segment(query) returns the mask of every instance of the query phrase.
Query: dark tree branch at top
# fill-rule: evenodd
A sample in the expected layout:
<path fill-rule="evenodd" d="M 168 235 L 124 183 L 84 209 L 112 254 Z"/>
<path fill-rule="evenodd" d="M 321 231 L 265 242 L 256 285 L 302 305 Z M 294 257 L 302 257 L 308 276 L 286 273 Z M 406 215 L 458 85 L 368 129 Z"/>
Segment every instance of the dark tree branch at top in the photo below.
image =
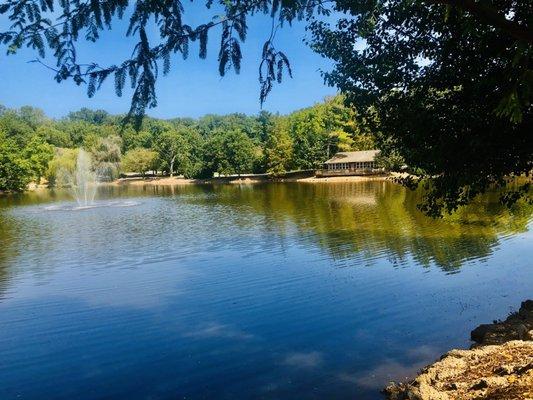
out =
<path fill-rule="evenodd" d="M 235 1 L 219 0 L 206 0 L 205 5 L 209 10 L 215 2 L 223 10 L 210 21 L 194 28 L 183 21 L 184 8 L 179 0 L 145 0 L 139 1 L 117 0 L 60 0 L 7 0 L 0 7 L 0 14 L 5 14 L 12 25 L 0 34 L 0 44 L 6 45 L 8 54 L 14 54 L 23 46 L 34 48 L 40 57 L 35 61 L 54 71 L 57 83 L 71 78 L 77 85 L 86 84 L 88 96 L 92 97 L 108 77 L 114 75 L 116 96 L 121 96 L 127 75 L 130 79 L 133 93 L 129 116 L 134 116 L 137 122 L 141 120 L 146 109 L 156 106 L 155 85 L 161 63 L 164 76 L 170 70 L 171 54 L 181 53 L 183 58 L 187 58 L 190 42 L 199 41 L 199 58 L 206 58 L 208 33 L 218 26 L 222 28 L 219 56 L 219 73 L 223 76 L 230 67 L 239 73 L 242 54 L 240 46 L 246 40 L 247 17 L 259 13 L 269 15 L 274 20 L 290 23 L 295 19 L 307 19 L 314 15 L 330 14 L 324 5 L 335 0 L 239 0 Z M 101 31 L 111 28 L 112 20 L 129 19 L 126 36 L 139 37 L 131 57 L 113 65 L 101 66 L 93 62 L 79 63 L 77 52 L 77 42 L 84 39 L 93 42 L 99 41 Z M 288 58 L 273 47 L 272 41 L 268 40 L 268 52 L 263 51 L 261 66 L 266 65 L 266 78 L 260 76 L 260 100 L 262 104 L 271 90 L 273 82 L 281 82 L 283 73 L 291 74 Z M 150 46 L 144 33 L 149 25 L 155 26 L 160 34 L 149 41 L 155 44 Z M 52 50 L 57 66 L 49 65 L 43 61 L 46 49 Z M 127 11 L 130 15 L 125 17 Z"/>

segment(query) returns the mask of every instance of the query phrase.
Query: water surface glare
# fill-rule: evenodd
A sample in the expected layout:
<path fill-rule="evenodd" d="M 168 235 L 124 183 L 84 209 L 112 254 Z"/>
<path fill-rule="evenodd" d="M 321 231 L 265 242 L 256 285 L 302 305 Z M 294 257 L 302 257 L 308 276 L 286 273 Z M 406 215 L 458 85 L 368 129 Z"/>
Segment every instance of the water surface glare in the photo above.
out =
<path fill-rule="evenodd" d="M 98 202 L 92 201 L 91 204 L 84 205 L 80 205 L 77 203 L 63 203 L 46 206 L 43 209 L 46 211 L 80 211 L 87 210 L 95 208 L 104 207 L 130 207 L 138 205 L 139 203 L 135 201 L 102 201 Z"/>
<path fill-rule="evenodd" d="M 452 347 L 467 347 L 470 330 L 479 324 L 503 318 L 533 292 L 531 206 L 521 205 L 507 211 L 497 204 L 497 194 L 487 196 L 453 216 L 435 222 L 416 211 L 418 195 L 388 182 L 331 184 L 288 184 L 162 187 L 101 187 L 93 206 L 80 210 L 65 191 L 44 191 L 0 198 L 0 399 L 380 399 L 379 389 L 391 380 L 408 376 Z"/>

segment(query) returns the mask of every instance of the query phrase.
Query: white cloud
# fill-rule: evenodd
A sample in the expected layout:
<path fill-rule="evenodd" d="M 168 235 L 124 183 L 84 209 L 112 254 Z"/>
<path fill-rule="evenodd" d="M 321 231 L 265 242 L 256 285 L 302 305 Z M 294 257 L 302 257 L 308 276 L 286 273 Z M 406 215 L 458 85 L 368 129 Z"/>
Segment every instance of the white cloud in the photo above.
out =
<path fill-rule="evenodd" d="M 323 359 L 322 353 L 315 351 L 310 352 L 296 352 L 288 354 L 284 359 L 283 364 L 293 367 L 300 368 L 313 368 L 317 367 L 322 363 Z"/>
<path fill-rule="evenodd" d="M 251 339 L 255 336 L 228 324 L 223 324 L 216 322 L 210 322 L 202 325 L 191 331 L 187 332 L 183 335 L 187 337 L 206 338 L 228 338 L 239 339 L 244 340 Z"/>

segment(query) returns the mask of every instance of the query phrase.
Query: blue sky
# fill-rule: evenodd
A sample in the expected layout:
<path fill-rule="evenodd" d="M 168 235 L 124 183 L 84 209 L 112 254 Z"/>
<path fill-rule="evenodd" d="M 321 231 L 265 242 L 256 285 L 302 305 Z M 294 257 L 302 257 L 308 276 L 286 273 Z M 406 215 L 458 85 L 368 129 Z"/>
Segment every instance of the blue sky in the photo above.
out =
<path fill-rule="evenodd" d="M 157 85 L 158 108 L 147 111 L 150 115 L 163 118 L 191 116 L 196 117 L 209 113 L 222 114 L 236 112 L 255 114 L 261 110 L 259 100 L 258 66 L 263 43 L 270 33 L 270 20 L 263 16 L 254 16 L 249 21 L 248 37 L 243 47 L 244 58 L 239 76 L 232 71 L 222 78 L 218 75 L 217 60 L 220 31 L 213 32 L 208 43 L 208 56 L 205 61 L 198 58 L 198 43 L 192 43 L 188 60 L 183 61 L 180 54 L 173 57 L 171 72 L 166 76 L 161 76 Z M 51 117 L 58 118 L 82 107 L 99 108 L 112 113 L 123 113 L 128 110 L 131 91 L 125 91 L 121 99 L 114 94 L 112 77 L 92 99 L 87 98 L 84 87 L 79 87 L 71 82 L 56 83 L 53 79 L 53 72 L 38 64 L 27 62 L 37 56 L 32 51 L 24 49 L 14 56 L 5 56 L 5 48 L 1 48 L 0 69 L 3 78 L 0 82 L 0 103 L 8 107 L 19 107 L 23 105 L 32 105 L 42 109 Z M 272 112 L 287 113 L 313 104 L 334 93 L 336 89 L 325 85 L 319 71 L 331 69 L 331 62 L 316 54 L 301 41 L 306 35 L 304 22 L 296 22 L 293 26 L 277 31 L 275 45 L 289 56 L 294 74 L 293 80 L 287 77 L 281 85 L 276 85 L 262 108 Z M 85 62 L 96 61 L 103 65 L 117 64 L 131 54 L 134 40 L 125 36 L 125 23 L 114 24 L 113 30 L 104 32 L 96 44 L 80 42 L 78 57 Z M 214 11 L 191 10 L 185 13 L 185 22 L 193 26 L 208 21 Z M 7 20 L 1 19 L 0 26 L 5 27 Z M 47 60 L 52 65 L 54 60 Z"/>

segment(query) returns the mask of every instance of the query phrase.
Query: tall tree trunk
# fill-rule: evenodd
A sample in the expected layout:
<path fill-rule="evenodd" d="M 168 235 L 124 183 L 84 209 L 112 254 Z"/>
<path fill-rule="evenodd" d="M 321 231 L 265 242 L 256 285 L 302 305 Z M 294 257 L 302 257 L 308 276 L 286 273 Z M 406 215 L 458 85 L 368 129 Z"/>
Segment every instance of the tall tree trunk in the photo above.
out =
<path fill-rule="evenodd" d="M 175 156 L 173 156 L 170 161 L 170 177 L 173 177 L 174 165 L 175 160 Z"/>

